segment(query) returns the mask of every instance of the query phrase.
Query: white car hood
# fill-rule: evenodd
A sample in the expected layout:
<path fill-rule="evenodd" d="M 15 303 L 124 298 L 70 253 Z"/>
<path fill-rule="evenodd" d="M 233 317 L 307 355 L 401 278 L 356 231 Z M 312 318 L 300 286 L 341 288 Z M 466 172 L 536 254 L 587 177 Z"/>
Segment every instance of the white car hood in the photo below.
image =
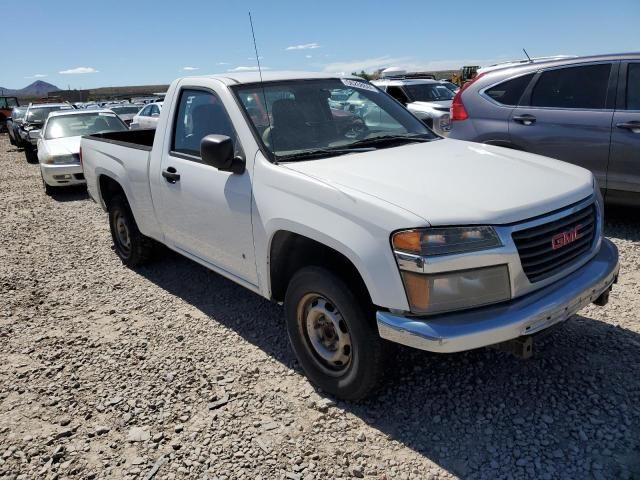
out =
<path fill-rule="evenodd" d="M 52 156 L 78 154 L 80 149 L 81 136 L 75 136 L 73 137 L 67 137 L 55 139 L 44 140 L 47 152 Z"/>
<path fill-rule="evenodd" d="M 553 211 L 584 199 L 593 193 L 593 176 L 586 169 L 545 157 L 504 148 L 455 140 L 442 139 L 427 143 L 403 145 L 399 147 L 314 160 L 286 163 L 286 167 L 337 187 L 345 191 L 355 191 L 376 197 L 425 219 L 430 225 L 503 224 L 517 222 Z"/>

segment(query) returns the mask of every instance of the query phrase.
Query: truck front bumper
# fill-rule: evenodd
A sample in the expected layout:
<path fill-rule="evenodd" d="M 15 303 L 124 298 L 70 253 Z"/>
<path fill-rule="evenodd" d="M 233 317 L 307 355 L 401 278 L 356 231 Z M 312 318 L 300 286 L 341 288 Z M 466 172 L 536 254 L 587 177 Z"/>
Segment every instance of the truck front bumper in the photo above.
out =
<path fill-rule="evenodd" d="M 423 350 L 441 353 L 459 352 L 504 342 L 521 336 L 534 334 L 566 319 L 608 291 L 617 279 L 619 270 L 618 251 L 614 244 L 607 239 L 603 239 L 601 247 L 597 255 L 585 265 L 565 278 L 534 292 L 508 302 L 481 308 L 430 317 L 406 317 L 379 310 L 376 316 L 380 336 L 390 341 Z"/>

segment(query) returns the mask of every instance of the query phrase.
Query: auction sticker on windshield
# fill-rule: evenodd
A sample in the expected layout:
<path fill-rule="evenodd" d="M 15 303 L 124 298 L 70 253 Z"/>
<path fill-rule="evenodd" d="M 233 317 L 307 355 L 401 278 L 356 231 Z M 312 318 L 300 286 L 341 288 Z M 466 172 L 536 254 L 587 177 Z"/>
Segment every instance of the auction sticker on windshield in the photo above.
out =
<path fill-rule="evenodd" d="M 374 92 L 378 92 L 377 88 L 367 83 L 363 82 L 346 79 L 341 79 L 341 82 L 346 86 L 353 88 L 361 89 L 370 91 Z"/>

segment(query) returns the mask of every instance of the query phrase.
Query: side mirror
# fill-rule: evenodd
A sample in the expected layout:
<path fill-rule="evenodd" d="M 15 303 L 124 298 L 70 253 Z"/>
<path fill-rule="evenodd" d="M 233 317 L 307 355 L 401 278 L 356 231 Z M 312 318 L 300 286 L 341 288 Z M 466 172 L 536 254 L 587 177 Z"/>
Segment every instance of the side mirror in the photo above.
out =
<path fill-rule="evenodd" d="M 234 147 L 232 139 L 229 136 L 212 134 L 204 137 L 201 141 L 200 148 L 202 161 L 206 164 L 223 171 L 229 171 L 238 174 L 244 173 L 245 168 L 245 162 L 243 158 L 239 157 L 234 157 Z"/>

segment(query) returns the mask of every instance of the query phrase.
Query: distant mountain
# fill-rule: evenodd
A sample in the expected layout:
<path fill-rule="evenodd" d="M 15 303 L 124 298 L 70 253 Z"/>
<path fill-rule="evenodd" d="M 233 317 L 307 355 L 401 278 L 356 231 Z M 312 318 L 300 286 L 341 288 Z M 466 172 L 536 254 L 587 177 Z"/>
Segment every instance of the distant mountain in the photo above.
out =
<path fill-rule="evenodd" d="M 47 96 L 48 93 L 55 92 L 60 90 L 57 86 L 40 80 L 37 80 L 26 87 L 19 89 L 9 89 L 0 87 L 0 95 L 22 97 L 28 97 Z"/>

